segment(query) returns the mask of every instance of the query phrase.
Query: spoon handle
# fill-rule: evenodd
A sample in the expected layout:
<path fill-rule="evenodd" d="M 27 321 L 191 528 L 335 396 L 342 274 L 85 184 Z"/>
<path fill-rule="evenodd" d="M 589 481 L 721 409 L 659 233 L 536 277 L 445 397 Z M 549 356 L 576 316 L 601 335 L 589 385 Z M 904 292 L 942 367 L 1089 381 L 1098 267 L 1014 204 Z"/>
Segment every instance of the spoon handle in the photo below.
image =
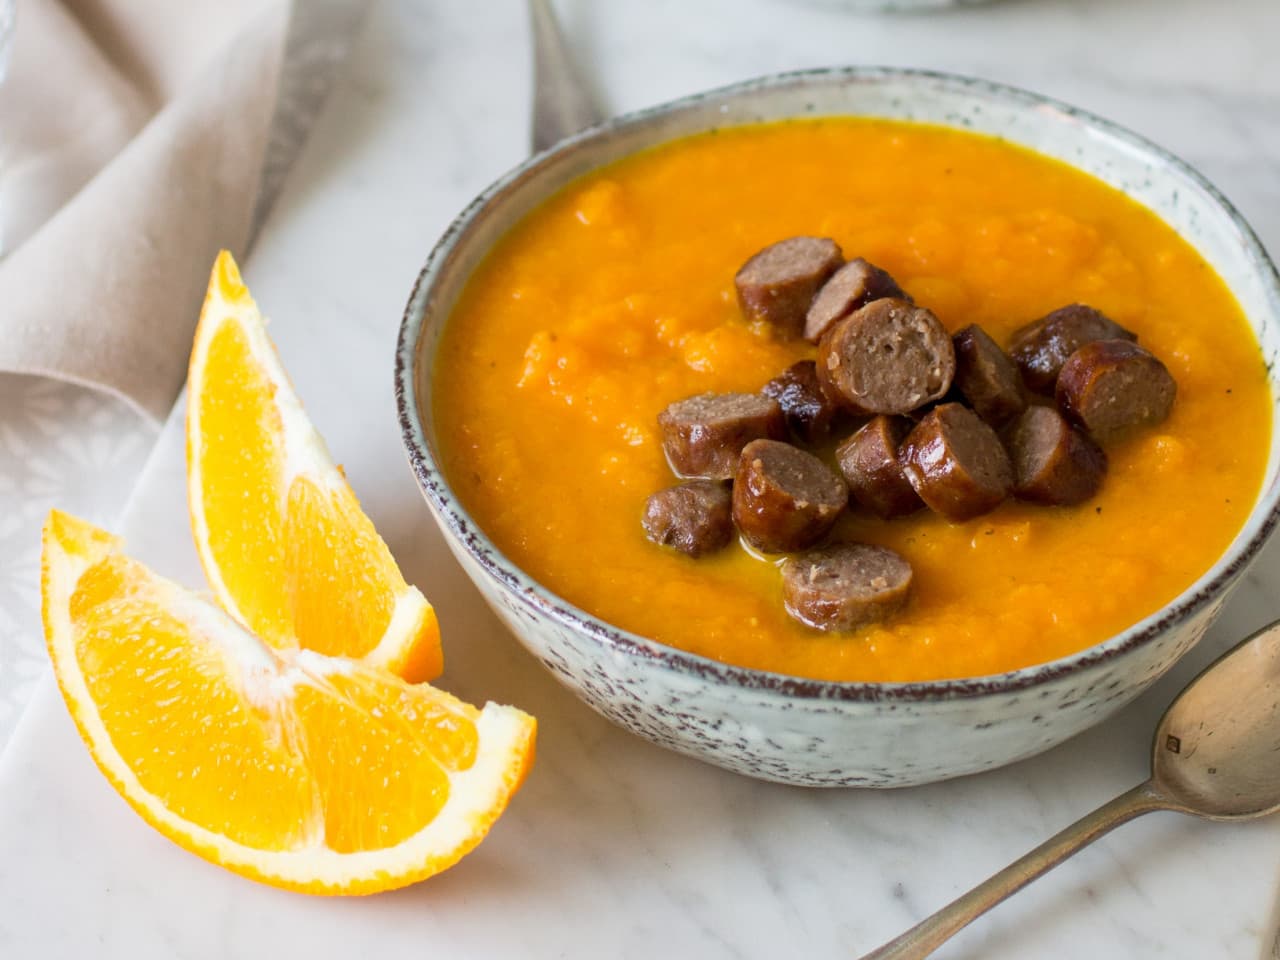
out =
<path fill-rule="evenodd" d="M 1074 823 L 985 881 L 888 943 L 864 956 L 861 960 L 916 960 L 926 957 L 966 925 L 1076 852 L 1116 827 L 1140 815 L 1159 809 L 1167 809 L 1170 805 L 1149 780 L 1122 794 Z"/>
<path fill-rule="evenodd" d="M 528 6 L 534 51 L 534 96 L 531 138 L 534 153 L 540 152 L 563 138 L 603 119 L 603 115 L 576 71 L 548 0 L 529 0 Z"/>

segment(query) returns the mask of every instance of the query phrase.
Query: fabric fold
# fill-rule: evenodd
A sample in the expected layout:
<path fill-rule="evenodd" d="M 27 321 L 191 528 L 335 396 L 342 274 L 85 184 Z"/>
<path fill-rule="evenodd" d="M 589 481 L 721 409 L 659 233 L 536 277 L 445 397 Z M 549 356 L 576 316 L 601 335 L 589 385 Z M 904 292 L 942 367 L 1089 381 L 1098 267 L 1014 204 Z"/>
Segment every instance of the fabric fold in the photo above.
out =
<path fill-rule="evenodd" d="M 280 95 L 300 85 L 323 96 L 359 22 L 363 0 L 234 0 L 177 5 L 159 0 L 21 0 L 12 74 L 0 94 L 8 143 L 0 157 L 0 218 L 13 206 L 15 228 L 32 219 L 48 218 L 0 262 L 0 371 L 44 375 L 101 389 L 120 398 L 156 423 L 166 416 L 185 379 L 187 353 L 213 259 L 221 247 L 243 258 L 258 220 L 274 198 L 293 153 L 278 150 L 283 122 L 294 153 L 319 109 L 315 93 L 296 111 Z M 305 76 L 285 77 L 287 55 Z"/>

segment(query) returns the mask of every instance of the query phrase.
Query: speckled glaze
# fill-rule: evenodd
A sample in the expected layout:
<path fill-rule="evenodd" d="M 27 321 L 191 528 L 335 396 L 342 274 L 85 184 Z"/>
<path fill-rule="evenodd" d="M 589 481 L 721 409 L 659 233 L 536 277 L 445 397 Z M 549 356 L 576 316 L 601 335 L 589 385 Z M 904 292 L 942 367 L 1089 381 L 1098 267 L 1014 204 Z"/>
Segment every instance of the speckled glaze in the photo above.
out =
<path fill-rule="evenodd" d="M 453 553 L 500 618 L 558 679 L 606 717 L 658 744 L 753 777 L 802 785 L 887 787 L 926 783 L 995 767 L 1036 754 L 1105 719 L 1149 686 L 1199 640 L 1276 523 L 1280 493 L 1280 455 L 1275 416 L 1264 487 L 1249 520 L 1221 559 L 1173 603 L 1110 639 L 1068 658 L 1003 674 L 958 680 L 900 684 L 815 681 L 725 665 L 610 626 L 547 591 L 507 560 L 457 501 L 439 467 L 428 384 L 441 329 L 471 273 L 496 239 L 553 192 L 593 168 L 659 142 L 717 127 L 806 115 L 861 115 L 938 123 L 1004 137 L 1092 173 L 1153 209 L 1199 249 L 1232 288 L 1260 339 L 1272 381 L 1273 405 L 1280 391 L 1274 362 L 1280 349 L 1280 277 L 1250 228 L 1219 192 L 1186 164 L 1140 138 L 1097 117 L 1034 94 L 969 78 L 898 69 L 854 68 L 787 74 L 755 80 L 619 118 L 574 136 L 510 172 L 474 200 L 440 240 L 418 278 L 402 321 L 396 357 L 395 385 L 400 422 L 412 469 Z"/>

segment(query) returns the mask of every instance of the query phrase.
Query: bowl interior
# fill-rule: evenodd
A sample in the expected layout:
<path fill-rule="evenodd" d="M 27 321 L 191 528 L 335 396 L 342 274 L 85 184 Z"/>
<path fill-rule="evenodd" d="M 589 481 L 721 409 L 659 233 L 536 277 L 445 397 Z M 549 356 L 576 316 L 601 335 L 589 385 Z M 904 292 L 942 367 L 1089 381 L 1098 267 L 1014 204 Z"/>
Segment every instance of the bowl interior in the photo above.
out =
<path fill-rule="evenodd" d="M 503 556 L 454 497 L 439 467 L 430 389 L 431 368 L 443 327 L 473 271 L 498 239 L 549 196 L 588 171 L 659 143 L 714 128 L 805 116 L 850 115 L 930 122 L 1000 137 L 1081 168 L 1147 206 L 1178 231 L 1217 270 L 1241 304 L 1259 340 L 1271 382 L 1273 414 L 1271 447 L 1262 489 L 1247 522 L 1218 562 L 1172 603 L 1105 642 L 1060 660 L 986 678 L 904 684 L 815 682 L 795 684 L 796 690 L 822 696 L 877 699 L 896 690 L 911 696 L 969 696 L 986 689 L 1012 689 L 1112 655 L 1181 620 L 1222 593 L 1258 551 L 1275 523 L 1280 494 L 1280 446 L 1276 437 L 1280 396 L 1275 361 L 1280 352 L 1280 276 L 1251 229 L 1218 191 L 1184 163 L 1128 131 L 1076 109 L 1033 94 L 979 80 L 925 72 L 874 68 L 854 68 L 782 75 L 740 84 L 613 120 L 577 135 L 510 172 L 474 200 L 441 238 L 418 279 L 406 311 L 398 349 L 396 383 L 401 422 L 412 465 L 430 504 L 452 536 L 496 579 L 544 613 L 594 635 L 608 645 L 668 660 L 673 668 L 715 674 L 732 683 L 755 687 L 771 674 L 719 664 L 604 624 L 539 586 Z"/>

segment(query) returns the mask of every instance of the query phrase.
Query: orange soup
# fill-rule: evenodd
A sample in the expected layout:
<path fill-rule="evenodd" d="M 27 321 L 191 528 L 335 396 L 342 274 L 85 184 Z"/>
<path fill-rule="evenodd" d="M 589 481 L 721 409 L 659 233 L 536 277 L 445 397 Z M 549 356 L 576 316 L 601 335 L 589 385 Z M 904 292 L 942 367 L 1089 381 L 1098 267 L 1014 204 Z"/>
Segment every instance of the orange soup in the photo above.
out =
<path fill-rule="evenodd" d="M 672 142 L 587 175 L 545 203 L 501 241 L 476 273 L 447 325 L 435 369 L 433 405 L 445 470 L 466 508 L 509 558 L 562 597 L 614 624 L 716 660 L 806 677 L 843 680 L 900 681 L 983 675 L 1047 661 L 1093 645 L 1162 606 L 1211 566 L 1240 528 L 1258 494 L 1268 451 L 1270 408 L 1261 351 L 1232 295 L 1197 252 L 1154 214 L 1094 178 L 1048 158 L 995 139 L 926 125 L 832 118 L 734 128 Z M 1079 507 L 1043 507 L 1010 501 L 988 515 L 955 525 L 926 510 L 888 523 L 856 509 L 842 519 L 838 536 L 893 547 L 914 566 L 916 591 L 907 609 L 887 623 L 844 634 L 819 633 L 792 621 L 783 608 L 779 569 L 737 545 L 696 561 L 647 541 L 640 520 L 647 496 L 675 482 L 664 459 L 656 416 L 670 402 L 706 391 L 753 391 L 815 348 L 750 327 L 739 315 L 732 277 L 751 253 L 797 233 L 833 237 L 846 253 L 883 266 L 951 331 L 978 322 L 1003 345 L 1015 328 L 1069 302 L 1088 302 L 1134 332 L 1178 380 L 1178 396 L 1170 419 L 1108 446 L 1110 468 L 1099 495 Z"/>

